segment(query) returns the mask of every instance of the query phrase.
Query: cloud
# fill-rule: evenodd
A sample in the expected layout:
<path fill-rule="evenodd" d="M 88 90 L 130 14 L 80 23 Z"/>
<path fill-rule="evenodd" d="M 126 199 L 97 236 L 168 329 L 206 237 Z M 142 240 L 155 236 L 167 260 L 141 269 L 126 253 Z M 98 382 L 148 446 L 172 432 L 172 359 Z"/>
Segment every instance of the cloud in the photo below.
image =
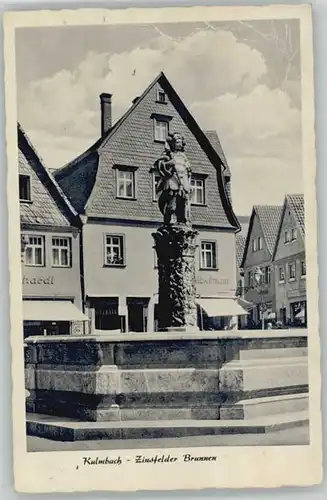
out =
<path fill-rule="evenodd" d="M 264 159 L 255 157 L 239 158 L 231 156 L 230 160 L 233 166 L 232 191 L 232 198 L 234 211 L 238 214 L 250 214 L 254 204 L 263 205 L 267 204 L 276 205 L 282 205 L 286 193 L 299 193 L 303 192 L 303 184 L 302 177 L 299 173 L 299 167 L 297 161 L 291 161 L 286 164 L 281 160 L 268 157 Z"/>
<path fill-rule="evenodd" d="M 235 156 L 240 158 L 249 157 L 275 157 L 287 161 L 300 156 L 301 140 L 301 114 L 299 110 L 291 105 L 291 100 L 288 94 L 279 89 L 271 89 L 262 84 L 255 87 L 249 94 L 239 95 L 228 93 L 211 100 L 194 102 L 191 106 L 191 110 L 200 123 L 207 128 L 217 130 L 227 155 Z"/>
<path fill-rule="evenodd" d="M 117 54 L 89 52 L 74 71 L 63 70 L 49 77 L 33 82 L 19 90 L 19 119 L 48 166 L 55 168 L 69 161 L 86 149 L 100 136 L 100 111 L 99 94 L 103 92 L 113 93 L 113 113 L 115 121 L 130 106 L 133 98 L 140 94 L 162 69 L 203 129 L 216 129 L 232 169 L 234 202 L 242 213 L 260 197 L 265 198 L 254 186 L 261 186 L 267 193 L 267 184 L 275 187 L 280 196 L 292 188 L 292 181 L 283 182 L 283 174 L 291 172 L 300 180 L 301 146 L 300 111 L 292 103 L 300 91 L 299 82 L 293 80 L 285 87 L 287 91 L 276 88 L 269 88 L 267 80 L 267 62 L 259 51 L 238 40 L 231 32 L 220 30 L 202 30 L 178 41 L 166 36 L 159 36 L 143 47 L 136 47 L 130 51 Z M 251 196 L 244 195 L 244 174 L 249 182 L 246 187 Z"/>
<path fill-rule="evenodd" d="M 99 130 L 99 94 L 104 91 L 113 93 L 113 110 L 117 119 L 130 104 L 133 98 L 144 90 L 154 77 L 163 69 L 177 86 L 187 104 L 198 99 L 200 93 L 207 101 L 227 92 L 245 91 L 254 87 L 266 71 L 266 64 L 260 52 L 237 41 L 233 34 L 225 31 L 200 31 L 178 43 L 167 37 L 159 37 L 160 45 L 155 41 L 146 48 L 137 47 L 131 51 L 118 54 L 108 54 L 88 53 L 85 58 L 73 72 L 61 71 L 50 77 L 31 83 L 19 92 L 19 117 L 26 128 L 48 130 L 56 134 L 74 135 L 78 133 L 91 136 L 97 135 Z"/>

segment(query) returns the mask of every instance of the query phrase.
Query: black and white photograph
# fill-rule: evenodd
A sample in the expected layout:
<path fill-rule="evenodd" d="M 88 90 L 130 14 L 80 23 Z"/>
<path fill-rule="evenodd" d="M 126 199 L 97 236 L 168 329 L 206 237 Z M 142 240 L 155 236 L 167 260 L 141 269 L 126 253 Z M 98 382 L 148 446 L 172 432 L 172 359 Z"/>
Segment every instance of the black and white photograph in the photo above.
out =
<path fill-rule="evenodd" d="M 265 457 L 258 454 L 271 447 L 275 462 L 284 449 L 309 461 L 315 443 L 315 466 L 319 461 L 319 393 L 311 404 L 312 377 L 319 392 L 319 354 L 311 371 L 310 348 L 319 353 L 314 137 L 311 22 L 309 6 L 295 6 L 288 12 L 253 9 L 253 17 L 225 8 L 208 8 L 207 14 L 182 16 L 193 9 L 167 9 L 167 17 L 152 13 L 151 17 L 120 16 L 90 15 L 69 11 L 64 23 L 64 13 L 28 13 L 31 17 L 8 16 L 7 48 L 14 57 L 7 75 L 13 75 L 15 87 L 7 85 L 8 164 L 14 190 L 10 192 L 15 240 L 12 256 L 16 288 L 14 317 L 20 310 L 12 346 L 19 390 L 19 439 L 27 460 L 74 456 L 72 468 L 64 472 L 74 475 L 76 490 L 80 476 L 93 473 L 109 475 L 133 464 L 133 473 L 160 474 L 160 464 L 178 476 L 175 463 L 189 464 L 188 477 L 209 466 L 212 476 L 222 453 L 257 453 L 254 465 Z M 319 466 L 311 474 L 319 477 Z"/>

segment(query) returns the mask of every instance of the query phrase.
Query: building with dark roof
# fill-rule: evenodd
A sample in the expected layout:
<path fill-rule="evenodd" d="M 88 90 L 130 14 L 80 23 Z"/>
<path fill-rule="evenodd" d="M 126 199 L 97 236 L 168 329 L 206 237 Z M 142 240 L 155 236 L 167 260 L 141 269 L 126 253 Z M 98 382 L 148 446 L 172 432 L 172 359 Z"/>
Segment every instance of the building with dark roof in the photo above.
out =
<path fill-rule="evenodd" d="M 80 250 L 80 234 L 81 222 L 76 212 L 49 171 L 44 166 L 40 158 L 20 125 L 18 125 L 19 192 L 21 231 L 22 276 L 24 335 L 81 333 L 84 329 L 87 318 L 82 312 L 82 292 Z"/>
<path fill-rule="evenodd" d="M 250 327 L 260 323 L 264 319 L 270 319 L 274 317 L 275 313 L 275 290 L 272 260 L 282 210 L 282 206 L 255 205 L 252 211 L 241 264 L 244 274 L 244 295 L 245 299 L 255 305 L 248 317 L 248 323 Z M 259 268 L 261 272 L 260 283 L 257 285 L 255 281 L 255 272 Z"/>
<path fill-rule="evenodd" d="M 235 234 L 241 229 L 232 208 L 230 195 L 231 173 L 216 131 L 202 131 L 164 74 L 160 73 L 139 97 L 135 98 L 127 112 L 113 125 L 111 108 L 112 94 L 100 94 L 101 110 L 101 136 L 90 148 L 55 173 L 55 178 L 76 212 L 80 215 L 83 221 L 82 236 L 83 240 L 85 301 L 90 317 L 96 330 L 142 331 L 155 329 L 155 306 L 158 289 L 157 272 L 152 233 L 163 221 L 158 207 L 156 189 L 157 176 L 151 170 L 156 159 L 163 153 L 168 132 L 179 132 L 184 136 L 186 144 L 185 152 L 191 164 L 193 192 L 192 215 L 193 226 L 199 231 L 196 278 L 198 297 L 230 297 L 230 301 L 221 301 L 215 304 L 216 316 L 223 318 L 233 313 L 236 284 L 235 263 L 236 259 Z M 223 327 L 226 319 L 222 319 L 217 327 Z"/>
<path fill-rule="evenodd" d="M 303 194 L 286 195 L 284 203 L 276 240 L 274 247 L 273 256 L 274 271 L 276 276 L 275 283 L 276 307 L 277 318 L 284 324 L 291 324 L 295 326 L 307 326 L 306 272 L 305 239 L 305 225 L 304 198 Z"/>

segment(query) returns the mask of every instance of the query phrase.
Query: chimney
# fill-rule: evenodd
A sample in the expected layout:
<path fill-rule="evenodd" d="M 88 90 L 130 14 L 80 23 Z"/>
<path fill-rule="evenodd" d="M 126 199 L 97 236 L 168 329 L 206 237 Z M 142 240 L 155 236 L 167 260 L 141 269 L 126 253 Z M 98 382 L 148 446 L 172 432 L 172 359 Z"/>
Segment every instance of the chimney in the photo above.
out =
<path fill-rule="evenodd" d="M 112 126 L 112 111 L 111 102 L 112 94 L 107 93 L 103 93 L 100 95 L 101 111 L 101 136 L 105 135 Z"/>

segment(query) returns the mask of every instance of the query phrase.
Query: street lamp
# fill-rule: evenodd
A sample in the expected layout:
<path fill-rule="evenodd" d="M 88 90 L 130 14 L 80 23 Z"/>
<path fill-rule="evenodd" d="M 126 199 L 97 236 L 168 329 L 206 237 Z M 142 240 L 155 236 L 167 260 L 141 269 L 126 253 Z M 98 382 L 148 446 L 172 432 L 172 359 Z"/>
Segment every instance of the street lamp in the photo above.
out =
<path fill-rule="evenodd" d="M 262 297 L 259 292 L 259 286 L 261 285 L 264 274 L 260 268 L 261 267 L 256 267 L 255 271 L 254 272 L 254 279 L 255 287 L 257 290 L 260 297 L 259 311 L 260 311 L 261 318 L 261 322 L 262 330 L 264 330 L 264 310 Z"/>

